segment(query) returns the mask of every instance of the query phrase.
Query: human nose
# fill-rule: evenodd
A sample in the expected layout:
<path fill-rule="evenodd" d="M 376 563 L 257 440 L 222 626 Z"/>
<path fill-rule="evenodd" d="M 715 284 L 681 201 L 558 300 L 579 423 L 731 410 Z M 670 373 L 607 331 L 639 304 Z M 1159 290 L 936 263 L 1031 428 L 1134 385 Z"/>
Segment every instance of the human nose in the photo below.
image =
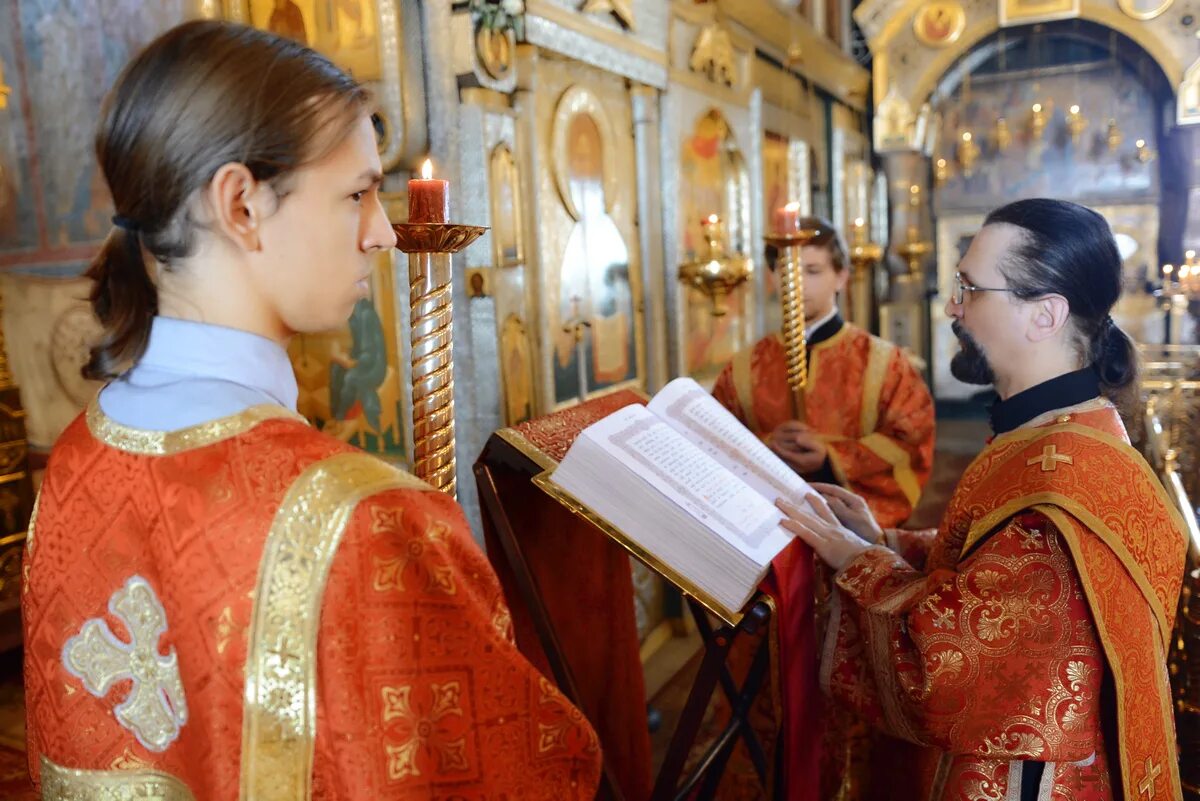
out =
<path fill-rule="evenodd" d="M 383 207 L 382 203 L 377 196 L 374 202 L 368 205 L 367 217 L 364 221 L 364 232 L 361 245 L 363 252 L 370 252 L 389 249 L 396 245 L 396 235 Z"/>

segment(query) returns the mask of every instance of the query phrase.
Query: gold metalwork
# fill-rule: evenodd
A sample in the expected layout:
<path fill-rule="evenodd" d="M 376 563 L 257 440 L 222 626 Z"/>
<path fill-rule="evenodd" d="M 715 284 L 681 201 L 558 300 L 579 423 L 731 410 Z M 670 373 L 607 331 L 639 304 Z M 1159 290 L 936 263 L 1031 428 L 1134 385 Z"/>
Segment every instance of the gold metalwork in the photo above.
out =
<path fill-rule="evenodd" d="M 614 15 L 624 27 L 630 30 L 636 30 L 636 20 L 631 0 L 585 0 L 584 4 L 580 10 L 583 13 L 601 14 L 610 13 Z"/>
<path fill-rule="evenodd" d="M 957 157 L 964 176 L 969 177 L 974 173 L 974 166 L 980 154 L 980 149 L 973 140 L 973 134 L 969 131 L 963 131 L 957 149 Z"/>
<path fill-rule="evenodd" d="M 409 254 L 410 306 L 414 457 L 414 472 L 421 479 L 453 497 L 456 493 L 456 471 L 454 437 L 451 281 L 451 254 L 461 250 L 473 242 L 488 229 L 482 227 L 453 224 L 405 224 L 393 224 L 397 237 L 397 248 Z"/>
<path fill-rule="evenodd" d="M 1031 106 L 1030 127 L 1031 138 L 1035 141 L 1040 141 L 1043 137 L 1047 121 L 1047 115 L 1042 103 L 1036 102 Z"/>
<path fill-rule="evenodd" d="M 312 464 L 294 481 L 274 517 L 261 560 L 255 589 L 245 676 L 240 798 L 244 801 L 298 801 L 311 798 L 311 779 L 316 730 L 316 680 L 317 640 L 323 596 L 331 564 L 357 504 L 371 495 L 393 489 L 429 490 L 429 486 L 415 477 L 366 454 L 351 451 Z"/>
<path fill-rule="evenodd" d="M 268 420 L 287 419 L 307 423 L 302 416 L 285 408 L 272 405 L 254 406 L 234 415 L 175 431 L 165 432 L 133 428 L 116 422 L 102 412 L 96 395 L 89 405 L 86 413 L 89 430 L 96 439 L 109 446 L 132 454 L 161 456 L 206 446 L 237 436 Z"/>
<path fill-rule="evenodd" d="M 933 47 L 944 47 L 954 43 L 959 39 L 966 25 L 966 16 L 963 6 L 955 0 L 932 0 L 919 9 L 913 17 L 913 32 L 917 39 L 925 45 Z"/>
<path fill-rule="evenodd" d="M 777 269 L 779 276 L 779 291 L 782 308 L 781 338 L 784 346 L 788 385 L 792 392 L 796 420 L 806 420 L 806 403 L 805 392 L 808 381 L 808 360 L 803 303 L 803 275 L 801 251 L 804 246 L 822 233 L 820 228 L 800 228 L 793 232 L 772 234 L 764 237 L 765 241 L 778 249 L 779 255 Z"/>
<path fill-rule="evenodd" d="M 0 390 L 11 389 L 16 385 L 8 363 L 4 334 L 2 325 L 3 313 L 3 296 L 0 292 Z M 3 108 L 3 95 L 0 91 L 0 108 Z M 0 88 L 3 88 L 2 79 L 2 73 L 0 73 Z"/>
<path fill-rule="evenodd" d="M 873 286 L 872 270 L 883 254 L 882 246 L 869 240 L 866 228 L 861 218 L 856 220 L 851 232 L 848 257 L 853 267 L 850 298 L 851 321 L 865 329 L 870 330 L 873 304 L 872 290 Z"/>
<path fill-rule="evenodd" d="M 728 254 L 723 224 L 715 214 L 710 216 L 701 224 L 704 240 L 703 248 L 695 259 L 681 264 L 678 270 L 679 280 L 704 293 L 710 300 L 712 305 L 711 312 L 714 317 L 724 316 L 728 311 L 727 299 L 730 292 L 749 278 L 753 269 L 753 261 L 742 253 Z"/>
<path fill-rule="evenodd" d="M 1011 143 L 1011 133 L 1008 126 L 1006 118 L 1000 116 L 996 121 L 993 130 L 993 141 L 996 148 L 997 152 L 1002 153 L 1006 151 Z"/>
<path fill-rule="evenodd" d="M 1121 11 L 1130 17 L 1136 20 L 1143 21 L 1154 19 L 1167 11 L 1175 0 L 1161 0 L 1154 6 L 1150 8 L 1138 8 L 1139 3 L 1135 0 L 1117 0 L 1117 4 Z"/>
<path fill-rule="evenodd" d="M 1022 24 L 1027 24 L 1079 17 L 1081 0 L 999 0 L 999 25 L 1003 27 Z"/>
<path fill-rule="evenodd" d="M 9 97 L 12 91 L 11 87 L 5 84 L 4 77 L 4 69 L 3 62 L 0 60 L 0 110 L 3 110 L 7 108 L 8 97 Z"/>
<path fill-rule="evenodd" d="M 705 75 L 710 81 L 732 87 L 738 82 L 734 50 L 728 31 L 714 23 L 704 28 L 698 35 L 689 58 L 689 69 L 693 72 Z"/>
<path fill-rule="evenodd" d="M 1107 124 L 1106 137 L 1107 147 L 1110 152 L 1114 152 L 1118 150 L 1123 140 L 1123 135 L 1116 120 L 1114 119 L 1109 119 Z"/>
<path fill-rule="evenodd" d="M 1145 164 L 1153 160 L 1157 155 L 1153 149 L 1149 147 L 1144 139 L 1139 139 L 1135 141 L 1135 156 L 1139 163 Z"/>
<path fill-rule="evenodd" d="M 146 799 L 157 801 L 195 801 L 195 797 L 183 781 L 165 772 L 145 769 L 127 770 L 84 770 L 61 767 L 42 754 L 40 764 L 42 798 L 46 801 L 140 801 Z"/>
<path fill-rule="evenodd" d="M 159 652 L 159 639 L 168 629 L 166 612 L 150 584 L 144 578 L 135 575 L 113 594 L 108 604 L 109 612 L 122 623 L 130 638 L 129 644 L 119 640 L 102 617 L 85 620 L 79 633 L 67 640 L 62 650 L 62 664 L 67 673 L 79 679 L 90 694 L 102 700 L 116 683 L 130 680 L 131 686 L 125 699 L 113 709 L 114 717 L 121 726 L 132 732 L 140 744 L 151 752 L 164 752 L 178 737 L 189 716 L 175 648 L 170 648 L 165 656 Z"/>
<path fill-rule="evenodd" d="M 947 159 L 939 157 L 935 162 L 934 167 L 934 175 L 935 183 L 940 186 L 946 182 L 951 177 L 951 170 Z"/>
<path fill-rule="evenodd" d="M 497 29 L 481 25 L 475 30 L 474 43 L 476 56 L 487 75 L 496 80 L 502 80 L 508 77 L 515 64 L 516 43 L 514 34 L 511 28 Z"/>
<path fill-rule="evenodd" d="M 1066 117 L 1066 125 L 1073 143 L 1078 144 L 1089 123 L 1086 117 L 1083 116 L 1079 105 L 1074 104 L 1069 107 Z"/>

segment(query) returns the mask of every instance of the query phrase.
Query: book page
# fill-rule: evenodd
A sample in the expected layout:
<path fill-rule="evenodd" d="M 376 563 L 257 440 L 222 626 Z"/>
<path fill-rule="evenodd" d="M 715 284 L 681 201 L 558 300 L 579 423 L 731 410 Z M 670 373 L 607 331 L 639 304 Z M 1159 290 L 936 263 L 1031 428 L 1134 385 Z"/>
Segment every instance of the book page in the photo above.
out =
<path fill-rule="evenodd" d="M 806 496 L 814 492 L 805 481 L 741 423 L 738 419 L 692 379 L 684 377 L 673 380 L 652 399 L 647 408 L 666 422 L 770 502 L 783 497 L 800 504 Z"/>
<path fill-rule="evenodd" d="M 587 428 L 582 434 L 597 443 L 614 458 L 688 513 L 752 558 L 764 564 L 788 542 L 791 538 L 779 525 L 782 516 L 772 503 L 661 419 L 639 405 L 624 408 Z"/>

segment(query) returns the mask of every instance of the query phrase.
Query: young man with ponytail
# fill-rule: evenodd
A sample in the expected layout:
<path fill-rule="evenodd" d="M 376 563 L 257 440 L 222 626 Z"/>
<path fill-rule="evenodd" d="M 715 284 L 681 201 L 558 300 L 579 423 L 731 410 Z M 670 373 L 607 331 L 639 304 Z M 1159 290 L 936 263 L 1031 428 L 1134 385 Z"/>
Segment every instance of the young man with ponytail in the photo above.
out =
<path fill-rule="evenodd" d="M 831 486 L 805 510 L 781 502 L 787 525 L 838 573 L 821 672 L 824 691 L 888 732 L 926 747 L 925 798 L 1072 799 L 1079 801 L 1181 797 L 1166 656 L 1184 567 L 1186 537 L 1181 518 L 1148 465 L 1130 445 L 1117 408 L 1136 387 L 1136 350 L 1109 314 L 1121 291 L 1121 261 L 1107 221 L 1088 208 L 1062 201 L 1032 198 L 992 211 L 961 262 L 947 310 L 962 347 L 950 366 L 960 380 L 994 385 L 1001 399 L 990 412 L 995 436 L 964 474 L 937 532 L 881 531 L 861 497 Z"/>
<path fill-rule="evenodd" d="M 290 40 L 240 25 L 198 20 L 166 32 L 129 63 L 104 104 L 95 147 L 117 211 L 111 235 L 91 267 L 92 304 L 105 330 L 86 371 L 111 381 L 61 437 L 52 452 L 30 531 L 23 594 L 28 750 L 32 777 L 44 798 L 281 799 L 591 799 L 599 781 L 599 745 L 587 721 L 517 650 L 501 588 L 455 502 L 412 476 L 314 430 L 295 411 L 297 388 L 285 347 L 290 336 L 342 325 L 366 291 L 374 256 L 396 244 L 378 194 L 382 176 L 366 92 L 325 58 Z"/>

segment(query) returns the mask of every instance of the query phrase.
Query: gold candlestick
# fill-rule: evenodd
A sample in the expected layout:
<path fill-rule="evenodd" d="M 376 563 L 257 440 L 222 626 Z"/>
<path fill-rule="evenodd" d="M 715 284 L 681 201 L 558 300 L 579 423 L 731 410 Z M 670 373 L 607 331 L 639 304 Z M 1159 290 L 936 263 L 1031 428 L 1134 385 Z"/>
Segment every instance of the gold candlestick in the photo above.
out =
<path fill-rule="evenodd" d="M 871 330 L 871 320 L 873 301 L 872 293 L 871 268 L 879 261 L 883 254 L 883 249 L 879 244 L 869 241 L 863 219 L 858 217 L 854 223 L 848 256 L 853 268 L 850 302 L 852 321 L 857 325 L 867 330 Z"/>
<path fill-rule="evenodd" d="M 823 233 L 820 228 L 798 228 L 793 231 L 773 233 L 763 238 L 767 243 L 777 248 L 779 255 L 777 268 L 780 278 L 780 296 L 782 308 L 782 327 L 781 334 L 785 349 L 788 385 L 792 392 L 796 420 L 806 420 L 805 393 L 808 373 L 807 348 L 803 302 L 803 274 L 801 254 L 801 248 Z"/>
<path fill-rule="evenodd" d="M 413 404 L 414 474 L 432 486 L 454 497 L 456 492 L 456 473 L 454 438 L 451 283 L 451 254 L 460 251 L 473 242 L 487 229 L 483 227 L 446 223 L 403 223 L 392 225 L 398 237 L 396 247 L 409 255 L 411 351 Z"/>

